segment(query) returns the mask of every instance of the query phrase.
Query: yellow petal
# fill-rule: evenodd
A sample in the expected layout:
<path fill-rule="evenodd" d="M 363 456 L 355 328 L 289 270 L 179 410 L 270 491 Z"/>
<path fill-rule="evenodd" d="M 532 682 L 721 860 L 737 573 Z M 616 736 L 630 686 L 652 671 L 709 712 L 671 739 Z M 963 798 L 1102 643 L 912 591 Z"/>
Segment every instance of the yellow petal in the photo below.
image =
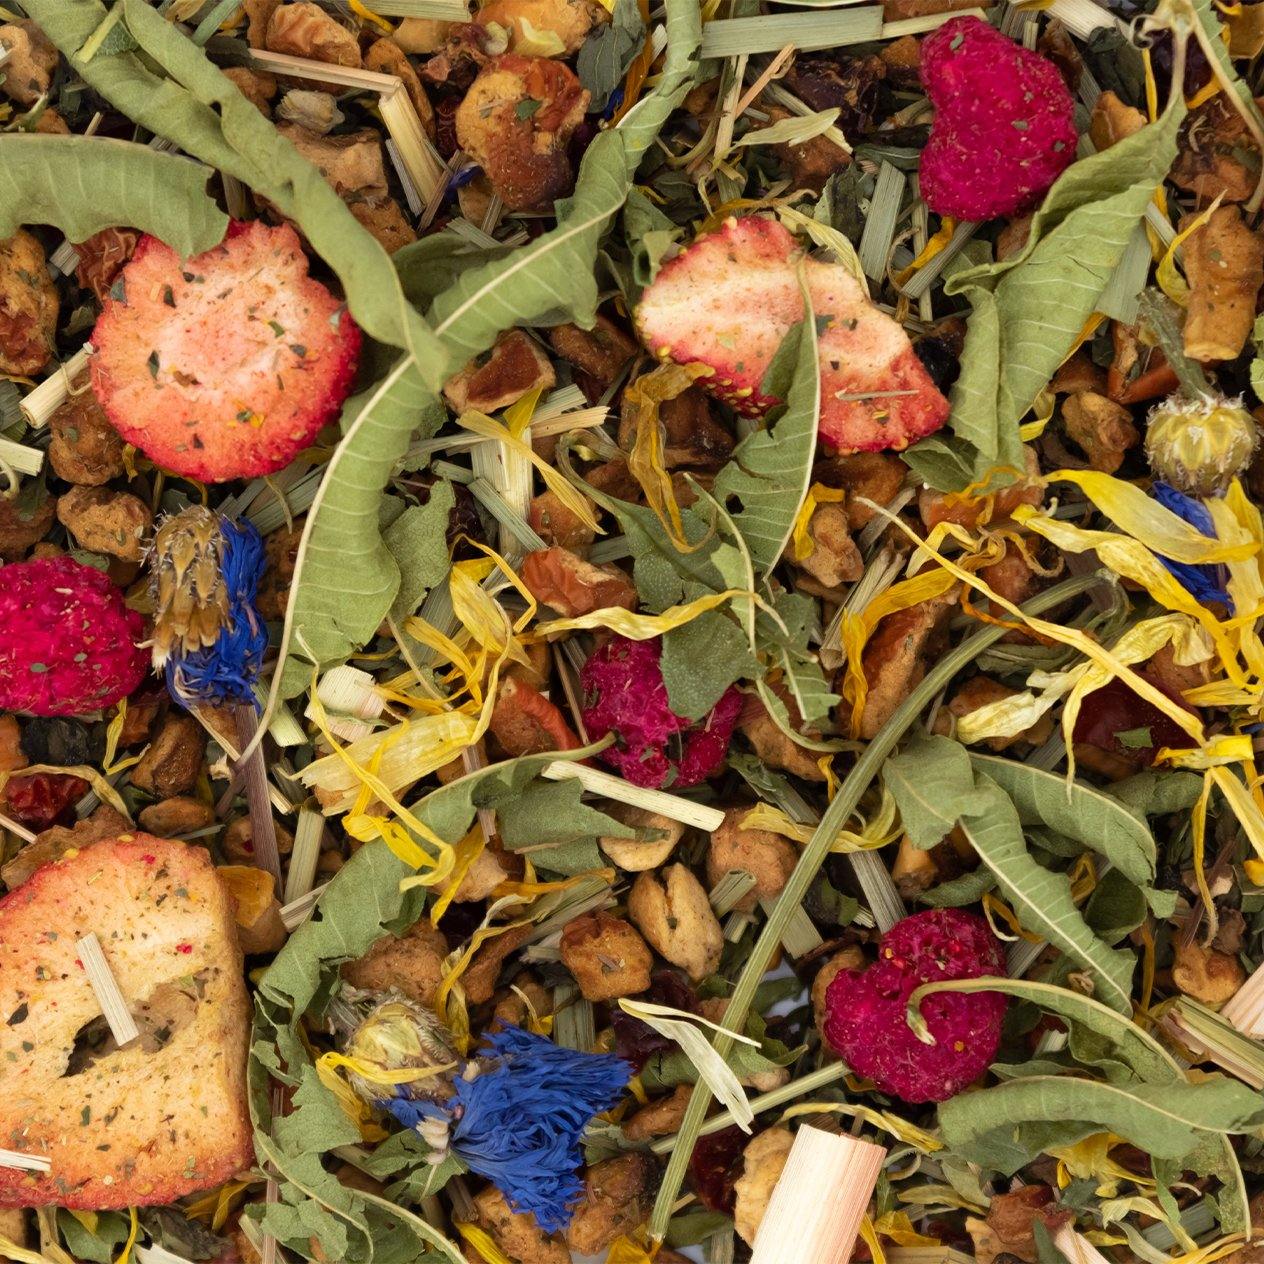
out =
<path fill-rule="evenodd" d="M 760 601 L 752 592 L 739 589 L 730 589 L 720 593 L 707 594 L 683 605 L 672 606 L 658 615 L 633 612 L 619 607 L 601 609 L 573 618 L 552 620 L 539 624 L 535 630 L 537 636 L 544 637 L 567 631 L 605 628 L 633 640 L 647 640 L 684 625 L 699 615 L 735 598 Z"/>

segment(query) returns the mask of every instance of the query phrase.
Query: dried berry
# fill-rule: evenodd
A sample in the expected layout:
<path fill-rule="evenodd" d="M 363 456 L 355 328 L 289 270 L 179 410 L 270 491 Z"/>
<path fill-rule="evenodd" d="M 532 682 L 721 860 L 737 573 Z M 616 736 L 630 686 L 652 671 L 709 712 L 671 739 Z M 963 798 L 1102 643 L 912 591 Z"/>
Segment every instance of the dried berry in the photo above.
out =
<path fill-rule="evenodd" d="M 121 592 L 104 573 L 65 556 L 10 564 L 0 571 L 0 708 L 31 712 L 37 715 L 75 715 L 111 705 L 140 685 L 147 668 L 149 655 L 137 646 L 143 635 L 142 615 L 127 609 Z"/>
<path fill-rule="evenodd" d="M 701 721 L 693 723 L 671 711 L 660 666 L 661 644 L 658 640 L 634 641 L 616 636 L 589 657 L 580 675 L 585 694 L 584 723 L 593 741 L 614 733 L 617 741 L 600 755 L 632 784 L 660 789 L 689 787 L 701 783 L 721 766 L 741 707 L 741 696 L 731 686 Z"/>
<path fill-rule="evenodd" d="M 1031 209 L 1074 158 L 1077 144 L 1073 100 L 1054 63 L 1020 46 L 977 17 L 961 17 L 950 20 L 923 41 L 921 79 L 936 112 L 929 141 L 921 156 L 920 180 L 923 197 L 932 211 L 966 220 L 983 220 Z"/>
<path fill-rule="evenodd" d="M 917 987 L 930 982 L 1005 974 L 1003 947 L 981 917 L 960 909 L 932 909 L 900 920 L 881 940 L 877 962 L 864 971 L 841 970 L 827 988 L 824 1030 L 827 1040 L 856 1073 L 871 1078 L 880 1090 L 910 1102 L 943 1101 L 955 1095 L 981 1075 L 995 1056 L 1007 1001 L 1003 994 L 992 992 L 974 994 L 934 993 L 922 1003 L 921 1012 L 935 1044 L 923 1044 L 906 1020 L 906 1004 Z"/>
<path fill-rule="evenodd" d="M 3 799 L 8 814 L 29 829 L 41 831 L 56 825 L 69 826 L 75 822 L 74 804 L 89 791 L 89 783 L 76 775 L 57 773 L 34 773 L 11 778 L 4 786 Z"/>
<path fill-rule="evenodd" d="M 99 735 L 86 725 L 76 720 L 63 717 L 34 717 L 23 725 L 20 740 L 21 749 L 31 763 L 67 766 L 90 764 L 98 761 L 104 753 L 104 744 Z"/>
<path fill-rule="evenodd" d="M 710 1210 L 732 1215 L 735 1204 L 735 1185 L 741 1170 L 743 1153 L 748 1140 L 748 1134 L 736 1125 L 697 1139 L 689 1163 L 689 1173 L 700 1200 Z"/>

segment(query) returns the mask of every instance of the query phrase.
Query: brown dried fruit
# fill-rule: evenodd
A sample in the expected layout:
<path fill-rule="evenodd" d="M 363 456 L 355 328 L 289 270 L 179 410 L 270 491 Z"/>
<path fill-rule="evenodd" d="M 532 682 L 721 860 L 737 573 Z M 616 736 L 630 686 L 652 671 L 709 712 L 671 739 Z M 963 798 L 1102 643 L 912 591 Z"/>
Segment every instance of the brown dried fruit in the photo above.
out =
<path fill-rule="evenodd" d="M 493 1012 L 493 1021 L 497 1020 L 526 1028 L 533 1019 L 542 1019 L 554 1014 L 553 995 L 533 974 L 523 971 L 513 979 L 508 991 L 498 1000 Z"/>
<path fill-rule="evenodd" d="M 51 436 L 49 459 L 55 475 L 68 482 L 84 486 L 99 486 L 124 473 L 124 441 L 108 420 L 94 394 L 86 390 L 71 395 L 53 413 L 49 421 Z"/>
<path fill-rule="evenodd" d="M 479 1222 L 505 1254 L 516 1264 L 571 1264 L 571 1252 L 560 1235 L 546 1235 L 539 1227 L 531 1213 L 513 1213 L 502 1193 L 490 1185 L 474 1197 L 473 1201 Z"/>
<path fill-rule="evenodd" d="M 90 290 L 98 300 L 103 302 L 122 268 L 132 257 L 140 238 L 139 232 L 129 228 L 107 228 L 97 232 L 75 247 L 78 258 L 76 269 L 76 280 L 80 286 Z"/>
<path fill-rule="evenodd" d="M 948 521 L 972 530 L 977 524 L 989 501 L 992 505 L 988 525 L 995 526 L 1005 519 L 1021 504 L 1040 505 L 1043 496 L 1038 457 L 1028 444 L 1024 449 L 1026 477 L 1018 479 L 987 497 L 977 498 L 964 498 L 955 493 L 941 493 L 926 487 L 918 496 L 918 509 L 924 525 L 929 530 L 942 521 Z"/>
<path fill-rule="evenodd" d="M 16 718 L 8 714 L 0 714 L 0 774 L 13 772 L 29 765 L 29 760 L 22 750 L 20 744 L 20 727 Z"/>
<path fill-rule="evenodd" d="M 244 10 L 248 20 L 247 41 L 251 48 L 261 49 L 267 47 L 267 31 L 272 16 L 280 5 L 281 0 L 244 0 Z"/>
<path fill-rule="evenodd" d="M 881 621 L 865 648 L 862 659 L 867 691 L 859 728 L 859 736 L 866 741 L 873 738 L 925 674 L 927 659 L 933 656 L 946 631 L 946 623 L 958 599 L 955 587 L 943 596 L 916 605 L 888 616 Z"/>
<path fill-rule="evenodd" d="M 679 1131 L 692 1093 L 692 1084 L 681 1084 L 676 1087 L 670 1096 L 653 1101 L 637 1110 L 624 1123 L 622 1129 L 625 1137 L 630 1141 L 636 1142 L 647 1141 L 660 1136 L 669 1136 Z"/>
<path fill-rule="evenodd" d="M 1181 992 L 1215 1009 L 1227 1002 L 1241 987 L 1245 980 L 1245 972 L 1237 957 L 1205 947 L 1196 941 L 1184 945 L 1178 937 L 1175 943 L 1175 959 L 1172 969 L 1172 979 Z"/>
<path fill-rule="evenodd" d="M 213 825 L 217 819 L 213 807 L 195 798 L 184 796 L 173 796 L 142 809 L 138 816 L 138 822 L 145 831 L 159 838 L 175 838 Z"/>
<path fill-rule="evenodd" d="M 891 870 L 891 876 L 901 897 L 909 901 L 938 882 L 938 870 L 929 852 L 915 847 L 906 834 L 901 839 L 896 858 Z M 936 731 L 940 728 L 937 722 Z"/>
<path fill-rule="evenodd" d="M 735 444 L 732 434 L 714 419 L 708 397 L 698 387 L 691 387 L 678 396 L 663 402 L 658 412 L 663 434 L 663 465 L 669 469 L 684 466 L 711 471 L 718 470 L 731 456 Z M 631 451 L 634 445 L 640 409 L 625 395 L 621 410 L 617 443 L 626 451 Z"/>
<path fill-rule="evenodd" d="M 826 588 L 832 589 L 859 579 L 864 571 L 864 561 L 850 533 L 848 508 L 838 503 L 824 503 L 815 508 L 809 522 L 809 538 L 813 547 L 805 558 L 792 558 L 794 565 L 806 572 Z"/>
<path fill-rule="evenodd" d="M 712 888 L 730 871 L 745 871 L 756 878 L 755 886 L 735 907 L 742 911 L 752 911 L 759 900 L 772 899 L 782 890 L 798 860 L 798 851 L 787 839 L 770 831 L 742 826 L 741 821 L 751 810 L 749 806 L 727 808 L 723 823 L 712 833 L 706 861 L 707 878 Z"/>
<path fill-rule="evenodd" d="M 1200 202 L 1210 202 L 1219 195 L 1225 203 L 1245 203 L 1253 192 L 1260 170 L 1260 155 L 1245 123 L 1235 108 L 1220 93 L 1189 113 L 1181 127 L 1178 152 L 1169 177 L 1177 187 L 1195 195 Z"/>
<path fill-rule="evenodd" d="M 1194 230 L 1184 243 L 1184 266 L 1190 290 L 1183 337 L 1185 354 L 1198 362 L 1233 360 L 1242 352 L 1253 325 L 1258 297 L 1264 281 L 1264 239 L 1244 222 L 1239 206 L 1222 206 L 1216 209 L 1205 224 Z M 1192 216 L 1182 221 L 1181 228 L 1193 220 Z"/>
<path fill-rule="evenodd" d="M 548 335 L 550 343 L 557 354 L 589 377 L 603 391 L 613 384 L 628 362 L 637 354 L 639 349 L 635 341 L 610 319 L 599 313 L 594 329 L 584 330 L 573 324 L 562 324 L 551 328 Z"/>
<path fill-rule="evenodd" d="M 480 26 L 495 23 L 510 31 L 510 51 L 537 56 L 568 56 L 578 51 L 593 27 L 609 20 L 607 11 L 594 0 L 488 0 L 478 11 L 475 20 Z M 545 40 L 540 39 L 551 35 L 557 40 L 557 52 L 544 53 Z"/>
<path fill-rule="evenodd" d="M 1104 90 L 1093 107 L 1089 128 L 1089 134 L 1095 148 L 1099 151 L 1104 150 L 1132 135 L 1146 125 L 1146 117 L 1141 111 L 1124 103 L 1112 90 Z"/>
<path fill-rule="evenodd" d="M 269 534 L 265 540 L 265 551 L 267 563 L 260 587 L 257 603 L 261 615 L 266 619 L 281 620 L 284 616 L 302 534 L 301 529 L 290 530 L 283 528 Z"/>
<path fill-rule="evenodd" d="M 59 308 L 57 292 L 46 263 L 43 248 L 35 237 L 21 228 L 13 237 L 0 242 L 0 373 L 27 376 L 41 372 L 53 354 L 55 329 Z"/>
<path fill-rule="evenodd" d="M 566 64 L 546 59 L 507 54 L 492 58 L 480 72 L 455 113 L 458 143 L 483 168 L 508 210 L 523 210 L 545 205 L 569 192 L 574 180 L 566 145 L 587 110 L 589 94 Z"/>
<path fill-rule="evenodd" d="M 595 538 L 595 533 L 583 520 L 552 491 L 547 491 L 533 498 L 528 515 L 530 525 L 547 543 L 573 549 L 591 545 Z M 595 506 L 592 501 L 584 497 L 590 512 L 595 512 Z"/>
<path fill-rule="evenodd" d="M 657 813 L 623 804 L 611 804 L 605 810 L 607 814 L 630 828 L 654 832 L 660 836 L 646 841 L 610 836 L 598 837 L 598 843 L 605 855 L 626 872 L 639 872 L 657 868 L 669 858 L 683 835 L 685 827 L 682 823 Z"/>
<path fill-rule="evenodd" d="M 318 168 L 326 180 L 340 197 L 379 201 L 387 196 L 388 188 L 381 138 L 377 132 L 369 128 L 338 136 L 324 136 L 294 123 L 280 123 L 277 131 L 293 144 L 301 156 Z"/>
<path fill-rule="evenodd" d="M 907 35 L 883 45 L 879 54 L 886 68 L 889 80 L 895 87 L 920 87 L 920 42 L 916 36 Z"/>
<path fill-rule="evenodd" d="M 453 898 L 455 903 L 471 903 L 487 899 L 500 884 L 510 876 L 493 846 L 489 845 L 480 851 L 463 876 Z"/>
<path fill-rule="evenodd" d="M 453 25 L 450 21 L 421 18 L 404 18 L 390 37 L 406 54 L 431 54 L 442 48 Z"/>
<path fill-rule="evenodd" d="M 0 45 L 7 49 L 9 55 L 4 64 L 3 75 L 0 91 L 19 104 L 29 106 L 35 104 L 41 96 L 49 91 L 59 58 L 58 50 L 33 20 L 19 20 L 0 25 Z"/>
<path fill-rule="evenodd" d="M 236 818 L 230 823 L 225 831 L 222 844 L 225 854 L 232 862 L 240 864 L 257 864 L 257 855 L 253 834 L 253 822 L 249 815 Z M 274 831 L 279 855 L 284 856 L 291 854 L 293 842 L 293 835 L 286 827 L 274 820 Z"/>
<path fill-rule="evenodd" d="M 188 714 L 173 712 L 166 716 L 148 748 L 130 774 L 130 780 L 136 788 L 162 799 L 184 794 L 193 788 L 203 767 L 207 737 L 200 724 Z"/>
<path fill-rule="evenodd" d="M 601 910 L 575 918 L 567 924 L 563 932 L 560 945 L 562 963 L 574 976 L 584 997 L 591 1002 L 602 1002 L 643 992 L 650 986 L 652 955 L 642 936 L 627 922 Z"/>
<path fill-rule="evenodd" d="M 119 558 L 126 561 L 139 562 L 143 555 L 142 541 L 152 526 L 152 514 L 145 502 L 132 494 L 103 487 L 75 486 L 58 499 L 57 518 L 67 529 L 81 548 Z"/>
<path fill-rule="evenodd" d="M 481 1004 L 491 999 L 495 991 L 497 980 L 504 963 L 508 959 L 532 937 L 533 927 L 521 926 L 505 931 L 486 941 L 478 948 L 461 978 L 467 1001 L 472 1004 Z"/>
<path fill-rule="evenodd" d="M 278 87 L 276 78 L 269 73 L 247 67 L 225 67 L 222 72 L 265 117 L 271 118 L 269 103 L 276 95 Z"/>
<path fill-rule="evenodd" d="M 1140 442 L 1140 436 L 1128 410 L 1103 395 L 1090 391 L 1083 391 L 1067 397 L 1062 406 L 1062 419 L 1068 437 L 1084 451 L 1091 468 L 1109 474 L 1115 473 L 1122 464 L 1128 450 Z"/>
<path fill-rule="evenodd" d="M 306 0 L 282 4 L 270 16 L 267 27 L 266 44 L 269 51 L 306 58 L 330 64 L 351 67 L 360 67 L 362 63 L 358 42 L 353 34 L 342 26 L 316 4 Z M 328 90 L 337 94 L 341 89 L 331 86 Z"/>
<path fill-rule="evenodd" d="M 776 1126 L 757 1134 L 743 1150 L 742 1171 L 735 1184 L 734 1226 L 738 1235 L 749 1245 L 753 1245 L 773 1192 L 785 1166 L 793 1143 L 793 1134 L 786 1127 Z"/>
<path fill-rule="evenodd" d="M 1002 1251 L 1016 1256 L 1030 1264 L 1035 1264 L 1039 1257 L 1034 1236 L 1033 1224 L 1039 1219 L 1051 1235 L 1075 1218 L 1072 1211 L 1055 1209 L 1056 1195 L 1052 1189 L 1039 1185 L 1029 1185 L 1008 1194 L 994 1195 L 990 1201 L 986 1224 Z M 989 1264 L 997 1253 L 984 1250 L 978 1254 L 978 1260 Z"/>
<path fill-rule="evenodd" d="M 511 677 L 501 681 L 489 724 L 491 733 L 510 757 L 575 749 L 581 744 L 559 709 L 530 684 Z"/>
<path fill-rule="evenodd" d="M 523 582 L 537 601 L 552 608 L 565 617 L 572 618 L 599 609 L 617 607 L 633 611 L 637 604 L 637 591 L 630 578 L 616 566 L 591 564 L 568 550 L 556 546 L 528 554 L 520 571 Z"/>
<path fill-rule="evenodd" d="M 131 828 L 131 823 L 108 804 L 102 804 L 87 818 L 79 821 L 71 828 L 55 826 L 38 834 L 34 840 L 23 847 L 14 858 L 0 868 L 0 878 L 11 891 L 19 886 L 38 869 L 60 858 L 72 849 L 81 849 L 99 841 L 112 839 Z"/>
<path fill-rule="evenodd" d="M 713 973 L 718 967 L 724 943 L 722 930 L 710 905 L 706 892 L 691 871 L 681 864 L 673 864 L 659 873 L 642 872 L 637 877 L 628 899 L 628 915 L 655 950 L 668 961 L 683 968 L 695 982 Z"/>
<path fill-rule="evenodd" d="M 902 489 L 908 470 L 898 457 L 887 453 L 858 453 L 842 457 L 834 456 L 818 463 L 816 475 L 823 483 L 846 491 L 849 525 L 854 530 L 861 530 L 874 518 L 876 511 L 858 502 L 862 498 L 885 507 Z"/>
<path fill-rule="evenodd" d="M 602 1252 L 620 1235 L 630 1233 L 647 1218 L 650 1208 L 650 1193 L 657 1174 L 657 1166 L 652 1156 L 642 1153 L 628 1153 L 591 1165 L 584 1172 L 585 1189 L 566 1234 L 567 1244 L 579 1256 L 594 1256 Z"/>
<path fill-rule="evenodd" d="M 436 121 L 434 109 L 416 71 L 396 42 L 388 37 L 376 41 L 370 46 L 364 57 L 364 64 L 369 70 L 394 76 L 400 79 L 417 115 L 423 130 L 429 139 L 434 140 L 436 135 Z"/>
<path fill-rule="evenodd" d="M 55 521 L 57 500 L 35 483 L 29 483 L 14 497 L 0 496 L 0 559 L 17 560 L 42 539 Z"/>
<path fill-rule="evenodd" d="M 761 698 L 754 694 L 745 699 L 737 727 L 763 762 L 806 780 L 824 782 L 826 778 L 818 763 L 819 754 L 796 742 L 778 725 Z M 801 713 L 788 690 L 782 684 L 775 684 L 771 689 L 786 707 L 791 727 L 816 739 L 820 733 L 804 729 Z"/>
<path fill-rule="evenodd" d="M 552 365 L 532 338 L 518 328 L 502 333 L 490 350 L 481 354 L 445 383 L 444 395 L 453 410 L 459 414 L 469 409 L 489 413 L 513 404 L 529 392 L 538 389 L 549 390 L 557 383 Z"/>
<path fill-rule="evenodd" d="M 450 948 L 442 931 L 432 926 L 428 917 L 423 917 L 399 936 L 388 935 L 377 940 L 363 956 L 342 966 L 341 977 L 355 987 L 378 992 L 394 989 L 418 1004 L 433 1007 L 444 973 L 444 965 Z"/>
<path fill-rule="evenodd" d="M 393 253 L 402 247 L 417 240 L 417 234 L 398 203 L 392 197 L 380 202 L 373 202 L 353 200 L 348 203 L 349 208 L 356 219 L 388 253 Z"/>
<path fill-rule="evenodd" d="M 849 166 L 851 162 L 850 154 L 827 136 L 819 135 L 797 143 L 778 142 L 768 146 L 786 170 L 795 187 L 804 187 L 820 192 L 831 176 Z M 770 127 L 794 116 L 791 111 L 782 106 L 761 101 L 761 107 L 768 118 Z"/>

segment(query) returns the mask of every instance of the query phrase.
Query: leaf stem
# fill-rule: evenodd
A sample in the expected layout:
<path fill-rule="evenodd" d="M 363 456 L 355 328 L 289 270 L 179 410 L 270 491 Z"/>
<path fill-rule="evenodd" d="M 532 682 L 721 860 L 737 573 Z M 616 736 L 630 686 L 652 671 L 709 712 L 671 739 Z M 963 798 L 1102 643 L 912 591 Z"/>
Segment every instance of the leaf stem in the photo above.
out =
<path fill-rule="evenodd" d="M 984 627 L 936 663 L 861 754 L 822 817 L 762 929 L 743 970 L 723 1018 L 723 1025 L 732 1030 L 742 1031 L 757 989 L 779 945 L 784 931 L 828 855 L 832 841 L 878 773 L 885 759 L 935 695 L 964 667 L 1007 632 L 1004 627 Z M 694 1086 L 649 1222 L 650 1237 L 659 1242 L 664 1236 L 695 1143 L 701 1131 L 712 1094 L 702 1081 Z M 1100 571 L 1068 579 L 1021 606 L 1024 614 L 1040 614 L 1083 592 L 1102 580 Z M 723 1058 L 731 1052 L 733 1041 L 728 1035 L 719 1035 L 713 1045 Z"/>

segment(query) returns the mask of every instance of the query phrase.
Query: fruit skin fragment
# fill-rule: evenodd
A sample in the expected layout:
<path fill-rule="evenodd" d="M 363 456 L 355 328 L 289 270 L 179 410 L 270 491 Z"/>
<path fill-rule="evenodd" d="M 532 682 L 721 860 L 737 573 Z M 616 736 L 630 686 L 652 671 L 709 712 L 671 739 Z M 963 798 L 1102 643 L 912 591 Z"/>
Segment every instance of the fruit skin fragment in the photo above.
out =
<path fill-rule="evenodd" d="M 142 615 L 125 607 L 122 591 L 101 571 L 66 556 L 13 563 L 0 568 L 0 709 L 27 712 L 41 716 L 77 715 L 110 706 L 136 689 L 146 675 L 149 654 L 138 647 L 145 626 Z"/>
<path fill-rule="evenodd" d="M 864 971 L 846 969 L 839 972 L 827 987 L 824 1033 L 828 1042 L 856 1073 L 871 1078 L 880 1090 L 911 1102 L 944 1101 L 960 1092 L 987 1070 L 998 1048 L 1007 998 L 998 992 L 932 994 L 922 1002 L 921 1012 L 935 1044 L 924 1044 L 906 1021 L 907 999 L 924 983 L 1006 974 L 1004 950 L 982 917 L 959 909 L 932 909 L 901 919 L 882 937 L 876 962 Z"/>
<path fill-rule="evenodd" d="M 232 224 L 222 244 L 186 261 L 156 238 L 146 236 L 112 288 L 92 335 L 91 385 L 118 433 L 164 468 L 208 483 L 264 475 L 284 467 L 337 415 L 354 379 L 361 339 L 359 330 L 333 293 L 308 275 L 308 262 L 296 233 L 290 226 L 273 227 L 258 222 Z"/>
<path fill-rule="evenodd" d="M 939 429 L 948 418 L 949 404 L 930 378 L 900 325 L 872 304 L 862 283 L 843 265 L 806 258 L 792 234 L 776 220 L 754 216 L 727 219 L 718 231 L 702 236 L 664 266 L 643 295 L 635 316 L 640 337 L 658 358 L 711 369 L 698 384 L 745 415 L 760 416 L 783 401 L 760 390 L 763 378 L 786 334 L 805 315 L 799 272 L 807 286 L 817 324 L 821 382 L 819 438 L 829 447 L 843 453 L 904 448 Z"/>
<path fill-rule="evenodd" d="M 919 170 L 920 189 L 927 206 L 938 214 L 975 222 L 1032 209 L 1075 158 L 1078 138 L 1074 120 L 1074 101 L 1056 66 L 1047 58 L 1024 48 L 976 17 L 958 17 L 946 23 L 922 42 L 921 79 L 936 112 Z"/>

